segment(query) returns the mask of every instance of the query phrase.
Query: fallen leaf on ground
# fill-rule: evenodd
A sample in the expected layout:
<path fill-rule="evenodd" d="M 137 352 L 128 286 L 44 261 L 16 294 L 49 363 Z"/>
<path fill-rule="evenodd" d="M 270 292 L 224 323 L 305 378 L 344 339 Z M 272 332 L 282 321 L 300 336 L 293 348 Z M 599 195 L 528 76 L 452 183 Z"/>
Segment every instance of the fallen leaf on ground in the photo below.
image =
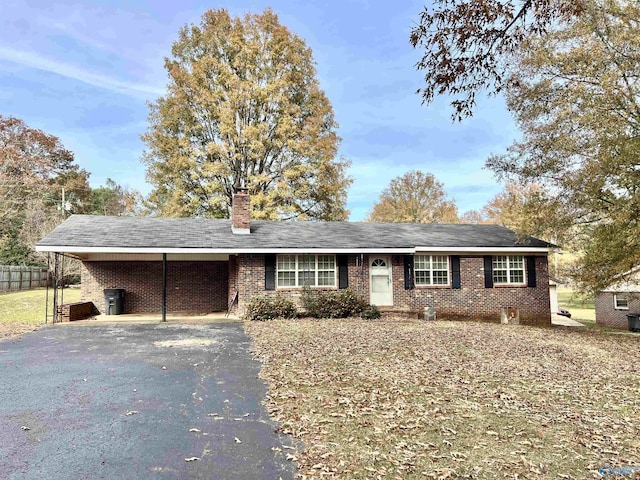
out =
<path fill-rule="evenodd" d="M 597 477 L 598 469 L 604 465 L 626 465 L 640 457 L 637 365 L 638 337 L 603 332 L 451 321 L 424 322 L 395 319 L 378 321 L 301 319 L 294 321 L 245 322 L 245 330 L 252 336 L 254 356 L 263 362 L 260 376 L 268 382 L 268 394 L 265 405 L 270 415 L 281 424 L 278 431 L 299 440 L 304 448 L 286 458 L 295 462 L 302 476 L 336 478 L 563 478 Z"/>

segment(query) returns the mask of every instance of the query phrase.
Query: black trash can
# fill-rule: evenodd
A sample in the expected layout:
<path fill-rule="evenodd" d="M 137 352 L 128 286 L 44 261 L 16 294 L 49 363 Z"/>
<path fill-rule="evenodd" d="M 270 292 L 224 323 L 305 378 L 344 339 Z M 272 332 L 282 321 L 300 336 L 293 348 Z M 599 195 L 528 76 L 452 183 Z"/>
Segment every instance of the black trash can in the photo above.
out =
<path fill-rule="evenodd" d="M 105 315 L 119 315 L 123 313 L 123 308 L 125 292 L 125 289 L 119 288 L 114 288 L 110 289 L 104 289 L 105 305 Z"/>
<path fill-rule="evenodd" d="M 628 322 L 628 327 L 629 331 L 636 332 L 640 332 L 640 314 L 627 314 Z"/>

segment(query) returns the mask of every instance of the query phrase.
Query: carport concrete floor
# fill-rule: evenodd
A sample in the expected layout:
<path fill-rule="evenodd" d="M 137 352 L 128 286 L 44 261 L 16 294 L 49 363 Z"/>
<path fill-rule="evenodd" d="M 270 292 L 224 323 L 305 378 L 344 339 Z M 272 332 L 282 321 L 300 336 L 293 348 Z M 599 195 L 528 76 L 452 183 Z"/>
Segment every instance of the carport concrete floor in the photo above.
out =
<path fill-rule="evenodd" d="M 269 417 L 262 403 L 267 387 L 258 377 L 260 365 L 249 354 L 250 341 L 240 323 L 203 324 L 49 326 L 20 338 L 0 341 L 0 478 L 7 479 L 289 479 L 294 477 L 295 467 L 286 457 L 293 443 L 290 437 L 276 433 L 277 426 Z"/>

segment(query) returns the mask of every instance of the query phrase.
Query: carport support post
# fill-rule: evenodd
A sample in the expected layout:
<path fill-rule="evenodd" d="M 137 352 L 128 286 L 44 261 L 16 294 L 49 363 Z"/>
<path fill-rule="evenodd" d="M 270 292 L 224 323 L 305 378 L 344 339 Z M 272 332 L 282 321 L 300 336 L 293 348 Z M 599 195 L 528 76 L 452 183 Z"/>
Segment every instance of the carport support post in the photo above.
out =
<path fill-rule="evenodd" d="M 167 289 L 167 263 L 166 265 L 167 254 L 163 252 L 162 257 L 162 322 L 166 322 L 166 311 Z"/>

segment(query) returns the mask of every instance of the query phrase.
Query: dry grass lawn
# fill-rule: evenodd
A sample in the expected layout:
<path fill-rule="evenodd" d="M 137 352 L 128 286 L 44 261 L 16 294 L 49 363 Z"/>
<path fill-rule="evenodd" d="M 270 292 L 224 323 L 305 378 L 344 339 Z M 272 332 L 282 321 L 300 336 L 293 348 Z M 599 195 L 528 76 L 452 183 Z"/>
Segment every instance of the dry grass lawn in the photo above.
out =
<path fill-rule="evenodd" d="M 396 479 L 427 478 L 462 478 L 561 479 L 600 478 L 599 468 L 640 466 L 640 336 L 558 328 L 541 328 L 469 322 L 445 322 L 334 320 L 303 320 L 247 323 L 245 328 L 254 339 L 255 356 L 264 362 L 261 375 L 269 384 L 267 406 L 273 417 L 281 422 L 283 431 L 300 440 L 302 449 L 294 454 L 301 478 Z"/>
<path fill-rule="evenodd" d="M 15 337 L 37 329 L 45 323 L 46 288 L 33 290 L 5 293 L 0 294 L 0 340 L 6 338 Z M 80 301 L 80 289 L 65 289 L 64 294 L 64 303 L 70 303 Z M 52 290 L 49 291 L 50 296 L 49 301 L 52 302 Z M 49 308 L 52 308 L 50 303 Z"/>

